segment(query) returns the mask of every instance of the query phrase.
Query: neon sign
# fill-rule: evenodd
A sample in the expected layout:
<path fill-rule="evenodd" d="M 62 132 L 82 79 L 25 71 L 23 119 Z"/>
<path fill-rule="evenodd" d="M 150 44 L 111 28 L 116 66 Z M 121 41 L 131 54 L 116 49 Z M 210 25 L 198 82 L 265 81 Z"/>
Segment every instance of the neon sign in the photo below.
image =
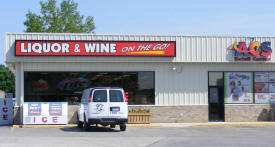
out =
<path fill-rule="evenodd" d="M 58 88 L 61 90 L 69 91 L 73 91 L 82 90 L 86 88 L 90 85 L 90 81 L 84 78 L 67 78 L 58 83 Z"/>
<path fill-rule="evenodd" d="M 231 45 L 226 49 L 230 50 L 232 50 L 231 49 L 235 51 L 235 55 L 234 60 L 237 61 L 270 61 L 269 55 L 270 56 L 272 52 L 271 46 L 271 42 L 266 41 L 266 42 L 259 43 L 258 41 L 253 41 L 255 42 L 251 42 L 248 47 L 246 42 L 238 42 L 238 45 L 236 42 L 233 44 L 233 48 Z"/>

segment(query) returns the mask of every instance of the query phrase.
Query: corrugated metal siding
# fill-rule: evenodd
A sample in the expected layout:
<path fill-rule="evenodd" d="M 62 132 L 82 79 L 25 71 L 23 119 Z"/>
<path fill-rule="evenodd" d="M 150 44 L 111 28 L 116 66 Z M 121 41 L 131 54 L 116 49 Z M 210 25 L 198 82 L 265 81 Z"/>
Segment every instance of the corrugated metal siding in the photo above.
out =
<path fill-rule="evenodd" d="M 244 41 L 249 42 L 251 37 L 247 36 L 241 37 L 219 36 L 190 36 L 149 35 L 106 35 L 84 34 L 77 34 L 55 33 L 51 34 L 45 33 L 5 33 L 5 47 L 6 61 L 9 62 L 219 62 L 228 63 L 232 62 L 233 53 L 232 55 L 230 51 L 227 51 L 227 47 L 235 42 Z M 124 41 L 176 41 L 176 57 L 85 57 L 81 56 L 75 57 L 48 57 L 14 57 L 14 41 L 16 40 L 101 40 Z M 256 41 L 262 42 L 265 41 L 271 41 L 271 47 L 273 50 L 271 57 L 271 61 L 267 61 L 270 63 L 275 63 L 275 37 L 254 37 Z"/>

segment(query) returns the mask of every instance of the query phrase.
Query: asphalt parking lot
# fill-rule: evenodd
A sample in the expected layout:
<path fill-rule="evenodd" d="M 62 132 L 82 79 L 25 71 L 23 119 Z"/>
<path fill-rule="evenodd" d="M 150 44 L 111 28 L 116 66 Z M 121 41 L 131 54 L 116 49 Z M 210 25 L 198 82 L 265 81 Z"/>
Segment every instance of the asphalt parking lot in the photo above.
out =
<path fill-rule="evenodd" d="M 14 128 L 6 126 L 0 126 L 0 147 L 20 146 L 21 147 L 64 147 L 62 146 L 71 147 L 81 146 L 106 147 L 118 146 L 133 147 L 163 147 L 167 146 L 174 147 L 205 146 L 231 146 L 238 146 L 242 147 L 245 146 L 254 147 L 263 146 L 268 147 L 275 146 L 275 126 L 213 126 L 172 128 L 160 127 L 128 127 L 125 132 L 120 132 L 118 127 L 114 129 L 106 128 L 96 128 L 92 127 L 89 131 L 85 131 L 76 127 L 62 128 Z"/>

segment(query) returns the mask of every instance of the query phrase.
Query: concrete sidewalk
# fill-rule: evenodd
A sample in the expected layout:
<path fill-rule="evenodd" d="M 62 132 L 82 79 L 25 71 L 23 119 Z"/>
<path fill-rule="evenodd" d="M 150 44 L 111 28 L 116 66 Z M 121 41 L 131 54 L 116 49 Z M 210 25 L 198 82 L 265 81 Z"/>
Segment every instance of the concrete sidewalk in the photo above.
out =
<path fill-rule="evenodd" d="M 275 127 L 275 122 L 207 122 L 205 123 L 160 123 L 142 124 L 127 124 L 127 127 L 157 127 L 174 128 L 191 127 L 210 126 L 263 126 L 274 125 Z M 70 128 L 77 127 L 77 125 L 75 124 L 70 124 L 66 125 L 14 125 L 11 127 L 16 128 Z"/>
<path fill-rule="evenodd" d="M 155 127 L 191 127 L 208 126 L 257 126 L 274 125 L 275 127 L 275 122 L 206 122 L 204 123 L 155 123 L 149 124 L 150 126 Z M 128 124 L 129 126 L 132 125 L 134 126 L 138 124 Z"/>

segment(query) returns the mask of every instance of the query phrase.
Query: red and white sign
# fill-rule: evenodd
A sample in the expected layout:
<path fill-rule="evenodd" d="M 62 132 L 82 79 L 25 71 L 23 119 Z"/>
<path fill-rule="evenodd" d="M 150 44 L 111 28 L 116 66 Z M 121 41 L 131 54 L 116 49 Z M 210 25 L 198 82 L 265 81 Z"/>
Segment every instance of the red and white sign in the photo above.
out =
<path fill-rule="evenodd" d="M 68 115 L 68 103 L 66 102 L 25 102 L 23 105 L 23 124 L 67 124 L 68 120 L 67 121 Z"/>
<path fill-rule="evenodd" d="M 176 41 L 117 41 L 16 41 L 16 48 L 15 55 L 18 56 L 153 56 L 174 57 L 176 54 L 175 48 L 176 46 Z"/>

